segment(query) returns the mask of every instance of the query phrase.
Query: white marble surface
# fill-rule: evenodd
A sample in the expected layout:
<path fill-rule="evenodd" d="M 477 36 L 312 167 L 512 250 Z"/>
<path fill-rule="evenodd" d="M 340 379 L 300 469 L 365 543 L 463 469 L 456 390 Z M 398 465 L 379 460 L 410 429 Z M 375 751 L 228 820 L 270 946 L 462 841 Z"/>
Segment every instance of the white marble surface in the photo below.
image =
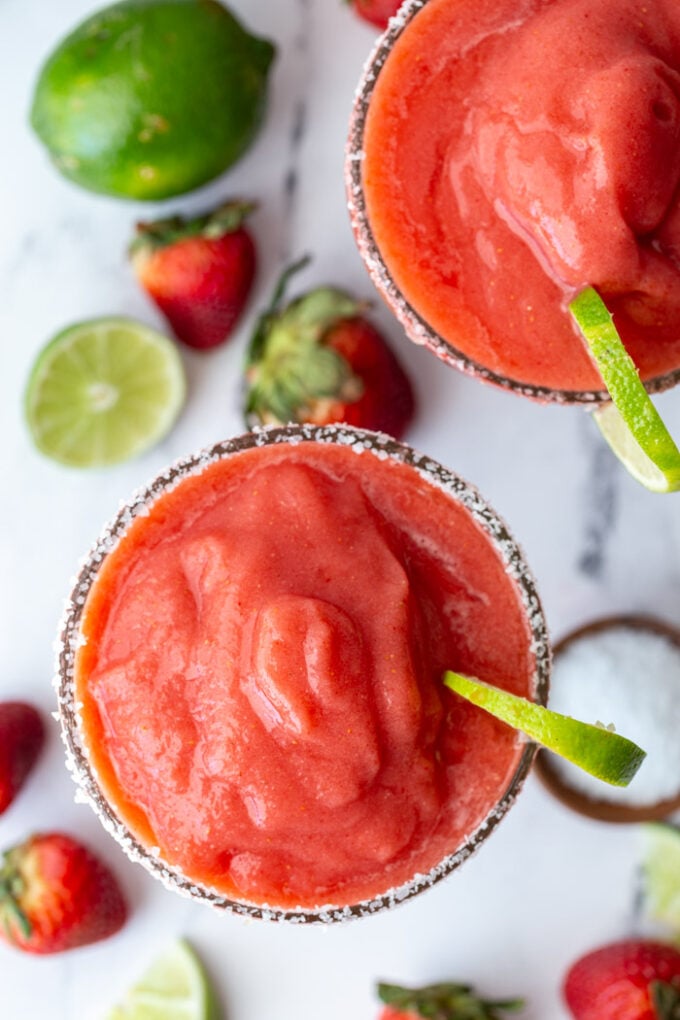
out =
<path fill-rule="evenodd" d="M 138 461 L 106 472 L 83 474 L 62 469 L 35 453 L 23 427 L 21 399 L 29 367 L 37 351 L 59 327 L 90 316 L 118 312 L 161 324 L 134 282 L 123 253 L 134 221 L 151 209 L 82 193 L 56 176 L 26 125 L 32 84 L 41 60 L 61 35 L 98 6 L 90 0 L 0 0 L 0 94 L 3 98 L 3 158 L 0 162 L 0 335 L 2 339 L 0 591 L 0 696 L 31 699 L 48 715 L 54 707 L 51 686 L 55 629 L 76 564 L 120 500 L 176 456 L 239 431 L 239 371 L 249 328 L 283 262 L 308 250 L 315 258 L 298 283 L 335 282 L 370 297 L 371 287 L 353 245 L 346 218 L 342 178 L 342 149 L 353 89 L 374 35 L 338 0 L 233 0 L 233 7 L 254 28 L 279 44 L 267 126 L 249 155 L 224 179 L 165 208 L 196 211 L 234 193 L 258 197 L 262 206 L 253 221 L 262 256 L 258 289 L 242 328 L 230 345 L 205 357 L 185 355 L 191 398 L 177 428 L 163 445 Z M 640 857 L 639 831 L 585 821 L 556 805 L 531 776 L 519 802 L 484 849 L 446 882 L 389 915 L 326 930 L 247 923 L 176 898 L 120 853 L 87 807 L 75 805 L 55 725 L 51 722 L 48 748 L 23 795 L 0 820 L 0 846 L 6 847 L 34 830 L 62 827 L 90 842 L 115 869 L 134 909 L 122 934 L 99 945 L 54 958 L 34 959 L 0 945 L 1 1013 L 4 1020 L 95 1020 L 173 935 L 191 938 L 210 968 L 229 1020 L 288 1020 L 376 1016 L 373 982 L 378 977 L 415 983 L 462 976 L 494 994 L 525 993 L 527 1020 L 565 1020 L 558 984 L 569 961 L 592 944 L 635 931 L 634 878 Z M 534 568 L 553 635 L 598 615 L 644 609 L 680 623 L 680 497 L 655 497 L 638 488 L 610 457 L 584 412 L 535 405 L 460 376 L 405 340 L 386 309 L 374 311 L 415 377 L 422 410 L 409 440 L 475 482 L 509 522 Z M 660 399 L 671 426 L 680 435 L 680 390 Z"/>

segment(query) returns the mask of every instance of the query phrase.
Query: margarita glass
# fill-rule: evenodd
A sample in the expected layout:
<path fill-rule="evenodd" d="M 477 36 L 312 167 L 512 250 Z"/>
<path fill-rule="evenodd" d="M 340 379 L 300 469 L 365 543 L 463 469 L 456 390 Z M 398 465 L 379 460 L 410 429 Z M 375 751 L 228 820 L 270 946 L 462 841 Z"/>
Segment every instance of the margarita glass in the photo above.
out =
<path fill-rule="evenodd" d="M 351 121 L 346 170 L 351 219 L 358 247 L 375 285 L 413 340 L 426 346 L 445 362 L 479 378 L 536 400 L 595 406 L 610 399 L 568 308 L 583 287 L 598 288 L 650 393 L 662 391 L 680 381 L 680 326 L 678 248 L 680 153 L 680 9 L 668 0 L 655 0 L 644 7 L 627 0 L 409 0 L 379 40 L 360 80 Z"/>
<path fill-rule="evenodd" d="M 490 834 L 513 802 L 531 765 L 536 745 L 446 690 L 441 679 L 445 667 L 466 670 L 541 704 L 546 702 L 550 657 L 545 621 L 529 569 L 505 525 L 473 487 L 430 459 L 382 435 L 343 427 L 289 427 L 246 434 L 179 462 L 134 496 L 105 529 L 82 567 L 69 600 L 61 632 L 58 680 L 59 706 L 69 765 L 83 794 L 126 853 L 177 892 L 236 913 L 279 920 L 327 922 L 371 914 L 414 896 L 459 866 Z"/>

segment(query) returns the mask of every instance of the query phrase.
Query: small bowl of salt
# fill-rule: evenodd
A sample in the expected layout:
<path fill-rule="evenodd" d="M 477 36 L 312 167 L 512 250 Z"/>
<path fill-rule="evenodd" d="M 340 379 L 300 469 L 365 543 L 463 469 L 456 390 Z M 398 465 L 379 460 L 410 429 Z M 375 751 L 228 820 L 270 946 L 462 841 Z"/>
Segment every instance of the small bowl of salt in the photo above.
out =
<path fill-rule="evenodd" d="M 548 751 L 539 751 L 535 768 L 544 785 L 565 805 L 587 816 L 609 822 L 635 822 L 665 818 L 680 808 L 680 740 L 676 729 L 680 713 L 680 629 L 655 618 L 635 615 L 610 617 L 593 622 L 570 633 L 555 645 L 549 704 L 554 711 L 606 725 L 611 725 L 645 749 L 647 756 L 630 785 L 624 788 L 607 785 Z"/>

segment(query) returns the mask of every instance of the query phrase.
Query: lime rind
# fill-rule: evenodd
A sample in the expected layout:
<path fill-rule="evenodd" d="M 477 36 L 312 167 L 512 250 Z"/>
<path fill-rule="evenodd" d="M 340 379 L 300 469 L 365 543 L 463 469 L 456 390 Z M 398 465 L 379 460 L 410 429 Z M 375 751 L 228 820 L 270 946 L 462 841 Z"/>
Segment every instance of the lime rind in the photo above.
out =
<path fill-rule="evenodd" d="M 153 962 L 137 983 L 130 988 L 122 1001 L 108 1013 L 107 1020 L 217 1020 L 219 1013 L 214 995 L 201 961 L 186 940 L 178 940 Z"/>
<path fill-rule="evenodd" d="M 608 445 L 634 478 L 652 492 L 667 493 L 680 490 L 680 465 L 667 467 L 663 470 L 648 456 L 637 442 L 621 415 L 616 405 L 612 403 L 597 409 L 593 414 L 594 419 Z"/>
<path fill-rule="evenodd" d="M 78 324 L 63 330 L 39 353 L 30 375 L 25 394 L 25 414 L 30 433 L 38 449 L 47 456 L 69 467 L 107 467 L 139 455 L 164 438 L 174 423 L 184 403 L 186 392 L 185 376 L 181 357 L 175 344 L 161 333 L 131 319 L 107 317 Z"/>
<path fill-rule="evenodd" d="M 632 359 L 626 350 L 615 326 L 611 314 L 595 289 L 588 286 L 568 305 L 595 361 L 613 402 L 594 412 L 595 419 L 605 439 L 632 476 L 652 491 L 665 493 L 680 490 L 680 452 L 646 390 Z"/>
<path fill-rule="evenodd" d="M 552 711 L 540 705 L 471 677 L 448 671 L 444 675 L 444 683 L 454 692 L 595 777 L 613 786 L 628 786 L 647 755 L 638 745 L 626 738 L 601 726 L 583 722 Z"/>
<path fill-rule="evenodd" d="M 643 861 L 643 875 L 646 912 L 653 921 L 661 923 L 669 927 L 676 937 L 680 937 L 680 828 L 667 822 L 648 822 L 643 827 L 645 847 Z"/>

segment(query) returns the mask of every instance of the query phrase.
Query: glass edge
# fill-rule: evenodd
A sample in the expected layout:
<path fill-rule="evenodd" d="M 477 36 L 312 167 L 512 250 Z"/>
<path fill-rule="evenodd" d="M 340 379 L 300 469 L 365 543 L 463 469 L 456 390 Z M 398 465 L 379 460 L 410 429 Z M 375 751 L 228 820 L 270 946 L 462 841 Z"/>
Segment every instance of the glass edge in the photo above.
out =
<path fill-rule="evenodd" d="M 412 341 L 428 348 L 447 365 L 490 384 L 538 402 L 568 405 L 585 405 L 594 408 L 611 400 L 607 390 L 565 390 L 522 382 L 495 372 L 466 355 L 438 334 L 403 296 L 384 261 L 370 224 L 363 192 L 362 167 L 364 156 L 364 134 L 369 105 L 376 82 L 394 44 L 408 25 L 429 0 L 407 0 L 395 18 L 391 19 L 388 28 L 378 39 L 364 66 L 354 97 L 345 152 L 345 186 L 351 226 L 361 258 L 373 283 Z M 645 387 L 650 394 L 658 394 L 680 383 L 680 368 L 645 380 Z"/>
<path fill-rule="evenodd" d="M 374 898 L 346 906 L 285 909 L 234 900 L 207 886 L 192 881 L 179 871 L 163 863 L 158 855 L 135 838 L 103 796 L 80 731 L 79 708 L 75 698 L 74 661 L 80 643 L 79 626 L 87 595 L 106 556 L 139 513 L 187 477 L 199 473 L 210 464 L 248 449 L 272 443 L 339 442 L 351 446 L 361 444 L 362 448 L 407 463 L 465 507 L 490 538 L 518 589 L 531 637 L 531 650 L 534 657 L 533 698 L 543 705 L 547 702 L 551 657 L 547 626 L 535 583 L 521 551 L 501 517 L 483 499 L 476 488 L 433 459 L 388 436 L 344 426 L 285 426 L 262 428 L 208 447 L 173 463 L 147 485 L 135 491 L 104 529 L 82 562 L 66 602 L 56 644 L 56 673 L 54 678 L 62 740 L 65 746 L 67 768 L 77 786 L 76 799 L 88 803 L 102 824 L 130 859 L 140 864 L 169 889 L 219 909 L 252 918 L 296 923 L 325 924 L 374 915 L 411 899 L 454 871 L 479 848 L 514 803 L 532 764 L 538 746 L 528 741 L 508 785 L 494 808 L 460 848 L 448 855 L 426 874 L 415 875 L 413 879 Z"/>

